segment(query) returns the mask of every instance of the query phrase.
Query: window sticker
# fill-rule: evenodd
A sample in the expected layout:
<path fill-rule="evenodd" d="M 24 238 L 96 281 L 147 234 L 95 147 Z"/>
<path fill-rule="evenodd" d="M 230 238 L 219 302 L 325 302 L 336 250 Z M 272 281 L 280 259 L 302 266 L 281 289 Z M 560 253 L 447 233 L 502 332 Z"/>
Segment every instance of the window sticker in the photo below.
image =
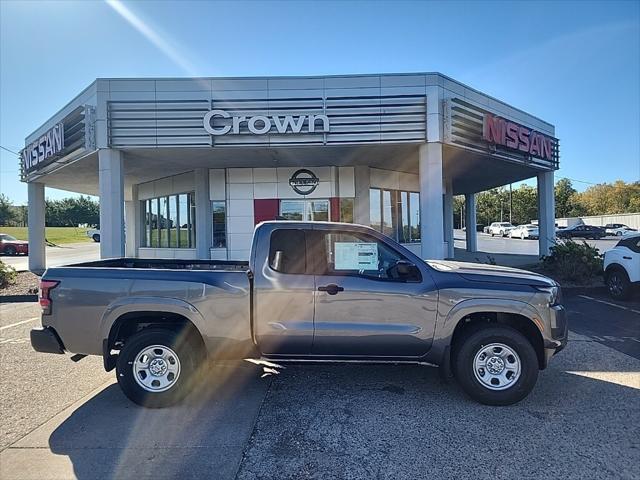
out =
<path fill-rule="evenodd" d="M 335 249 L 335 270 L 378 270 L 378 249 L 376 243 L 346 242 L 336 242 L 334 247 Z"/>

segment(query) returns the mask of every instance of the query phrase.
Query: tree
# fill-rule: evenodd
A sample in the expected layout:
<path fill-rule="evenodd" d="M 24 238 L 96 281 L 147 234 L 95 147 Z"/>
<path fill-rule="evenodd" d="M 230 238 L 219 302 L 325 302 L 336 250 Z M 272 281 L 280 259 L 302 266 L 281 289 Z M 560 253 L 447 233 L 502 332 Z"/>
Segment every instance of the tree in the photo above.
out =
<path fill-rule="evenodd" d="M 579 200 L 579 193 L 573 188 L 571 180 L 562 177 L 556 184 L 554 189 L 555 199 L 555 218 L 578 217 L 586 214 L 586 210 Z"/>
<path fill-rule="evenodd" d="M 10 200 L 6 195 L 0 193 L 0 225 L 5 226 L 11 225 L 18 220 L 18 216 L 15 208 Z"/>
<path fill-rule="evenodd" d="M 535 187 L 523 184 L 512 192 L 512 202 L 513 206 L 512 213 L 512 220 L 514 224 L 527 224 L 539 217 L 537 203 L 537 190 Z"/>
<path fill-rule="evenodd" d="M 601 215 L 610 214 L 633 213 L 640 212 L 640 182 L 627 183 L 623 181 L 619 180 L 610 184 L 605 183 L 592 186 L 588 188 L 583 192 L 576 194 L 576 201 L 582 208 L 585 215 Z"/>
<path fill-rule="evenodd" d="M 81 196 L 77 198 L 67 198 L 60 200 L 46 200 L 46 220 L 47 226 L 76 226 L 80 224 L 86 224 L 94 226 L 99 224 L 99 204 L 89 197 Z"/>

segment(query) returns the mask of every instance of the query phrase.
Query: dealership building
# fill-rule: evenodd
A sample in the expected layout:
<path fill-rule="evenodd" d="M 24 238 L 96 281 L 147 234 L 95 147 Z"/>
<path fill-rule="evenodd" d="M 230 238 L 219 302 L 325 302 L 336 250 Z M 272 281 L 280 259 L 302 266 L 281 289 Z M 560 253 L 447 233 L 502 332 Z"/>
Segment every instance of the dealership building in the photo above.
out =
<path fill-rule="evenodd" d="M 45 267 L 45 186 L 100 197 L 101 258 L 124 257 L 248 260 L 254 226 L 264 220 L 281 219 L 352 222 L 368 225 L 394 238 L 424 258 L 453 258 L 453 195 L 464 195 L 466 225 L 476 225 L 475 193 L 532 177 L 537 178 L 541 253 L 547 252 L 554 232 L 554 172 L 558 167 L 559 151 L 553 125 L 438 73 L 298 77 L 97 79 L 27 138 L 21 157 L 22 179 L 28 183 L 29 269 L 39 271 Z M 466 228 L 467 250 L 477 250 L 476 229 Z"/>

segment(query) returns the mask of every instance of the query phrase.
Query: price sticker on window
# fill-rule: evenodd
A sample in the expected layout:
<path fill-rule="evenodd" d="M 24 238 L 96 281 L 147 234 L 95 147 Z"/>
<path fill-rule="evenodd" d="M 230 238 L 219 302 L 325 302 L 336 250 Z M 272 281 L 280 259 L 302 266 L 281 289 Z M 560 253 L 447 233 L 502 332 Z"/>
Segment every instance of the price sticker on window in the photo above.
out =
<path fill-rule="evenodd" d="M 378 249 L 376 243 L 346 242 L 336 242 L 334 247 L 335 249 L 335 270 L 378 270 Z"/>

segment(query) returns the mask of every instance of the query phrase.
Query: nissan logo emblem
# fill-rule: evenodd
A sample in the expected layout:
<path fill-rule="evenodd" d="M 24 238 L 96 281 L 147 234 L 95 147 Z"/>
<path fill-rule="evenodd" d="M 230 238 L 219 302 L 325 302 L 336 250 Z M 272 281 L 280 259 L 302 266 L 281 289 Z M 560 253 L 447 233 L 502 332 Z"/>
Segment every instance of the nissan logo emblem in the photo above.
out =
<path fill-rule="evenodd" d="M 311 171 L 307 169 L 299 169 L 293 174 L 289 180 L 289 184 L 295 192 L 301 195 L 309 195 L 315 190 L 319 183 L 319 178 Z"/>

